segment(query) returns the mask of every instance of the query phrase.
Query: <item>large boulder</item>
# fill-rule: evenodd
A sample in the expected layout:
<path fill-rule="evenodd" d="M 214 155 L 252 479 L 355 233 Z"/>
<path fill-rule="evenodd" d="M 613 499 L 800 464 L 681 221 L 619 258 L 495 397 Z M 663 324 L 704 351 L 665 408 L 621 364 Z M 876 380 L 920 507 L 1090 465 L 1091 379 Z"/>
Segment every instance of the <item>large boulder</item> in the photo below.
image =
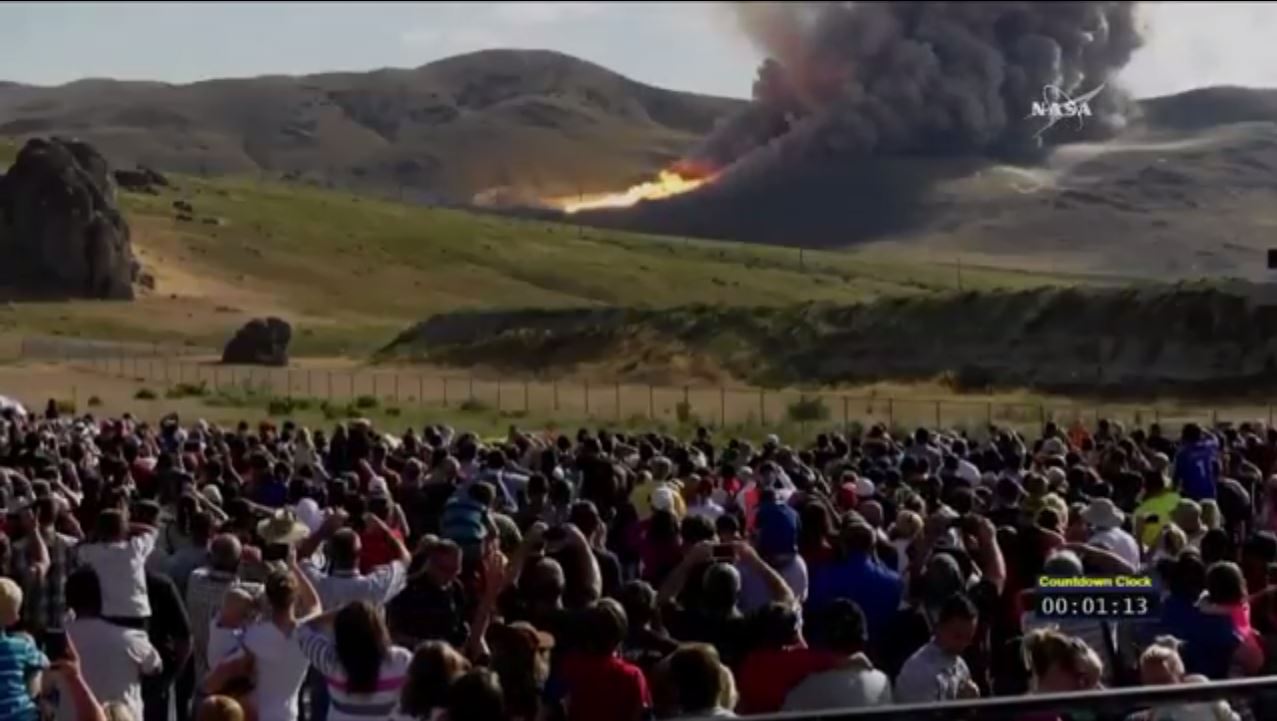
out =
<path fill-rule="evenodd" d="M 5 176 L 0 177 L 0 275 L 19 286 L 36 292 L 105 299 L 133 299 L 134 284 L 140 269 L 132 250 L 129 229 L 117 204 L 107 161 L 90 145 L 77 141 L 54 138 L 28 140 Z"/>
<path fill-rule="evenodd" d="M 288 346 L 291 340 L 292 331 L 290 323 L 275 317 L 255 319 L 242 326 L 224 348 L 222 362 L 226 364 L 238 364 L 284 366 L 288 365 Z"/>

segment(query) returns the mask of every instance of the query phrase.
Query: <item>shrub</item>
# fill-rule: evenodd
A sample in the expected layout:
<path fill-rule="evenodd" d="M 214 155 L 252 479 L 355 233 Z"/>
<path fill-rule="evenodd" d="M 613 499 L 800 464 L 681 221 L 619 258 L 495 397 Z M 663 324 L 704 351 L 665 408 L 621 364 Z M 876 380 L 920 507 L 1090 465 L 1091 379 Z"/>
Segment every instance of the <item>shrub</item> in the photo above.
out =
<path fill-rule="evenodd" d="M 165 393 L 165 397 L 169 399 L 178 399 L 192 397 L 204 397 L 209 395 L 209 389 L 205 381 L 201 381 L 197 383 L 180 382 L 174 386 Z"/>
<path fill-rule="evenodd" d="M 390 417 L 397 417 L 401 416 L 402 412 L 400 408 L 396 407 L 387 407 L 385 410 L 386 415 Z"/>
<path fill-rule="evenodd" d="M 66 399 L 59 399 L 55 401 L 55 408 L 59 415 L 75 415 L 77 411 L 76 403 L 72 400 Z"/>
<path fill-rule="evenodd" d="M 320 410 L 326 420 L 332 421 L 343 417 L 343 409 L 332 405 L 326 401 L 321 403 Z"/>
<path fill-rule="evenodd" d="M 356 398 L 354 405 L 355 408 L 366 410 L 369 409 L 374 409 L 378 407 L 380 403 L 376 397 L 371 395 L 362 395 Z"/>
<path fill-rule="evenodd" d="M 489 405 L 480 400 L 471 398 L 464 401 L 460 404 L 460 410 L 464 412 L 474 412 L 478 413 L 490 410 Z"/>
<path fill-rule="evenodd" d="M 309 411 L 314 405 L 312 400 L 307 398 L 292 399 L 293 406 L 296 410 L 303 411 Z"/>
<path fill-rule="evenodd" d="M 159 397 L 155 392 L 148 388 L 140 388 L 134 395 L 134 399 L 139 400 L 144 400 L 148 401 L 155 400 Z"/>
<path fill-rule="evenodd" d="M 291 415 L 295 409 L 295 403 L 289 398 L 276 397 L 270 399 L 267 403 L 267 413 L 271 416 L 284 416 Z"/>
<path fill-rule="evenodd" d="M 87 401 L 88 407 L 93 408 L 102 406 L 103 404 L 102 400 L 98 396 L 94 395 L 89 397 Z"/>
<path fill-rule="evenodd" d="M 688 424 L 694 421 L 691 404 L 687 401 L 681 401 L 676 404 L 675 409 L 676 417 L 680 424 Z"/>
<path fill-rule="evenodd" d="M 808 398 L 804 397 L 792 403 L 787 408 L 787 416 L 792 422 L 802 423 L 827 420 L 830 416 L 830 410 L 821 397 Z"/>

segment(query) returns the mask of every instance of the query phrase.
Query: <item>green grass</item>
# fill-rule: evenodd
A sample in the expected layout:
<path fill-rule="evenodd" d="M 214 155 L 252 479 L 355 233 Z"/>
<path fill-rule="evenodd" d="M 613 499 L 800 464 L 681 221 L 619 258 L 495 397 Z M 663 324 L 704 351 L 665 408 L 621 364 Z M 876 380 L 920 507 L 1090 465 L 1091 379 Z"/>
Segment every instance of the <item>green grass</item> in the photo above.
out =
<path fill-rule="evenodd" d="M 363 356 L 384 345 L 406 326 L 436 313 L 465 309 L 557 308 L 616 305 L 645 308 L 694 304 L 776 306 L 811 301 L 843 302 L 953 290 L 959 284 L 956 269 L 944 265 L 863 257 L 854 253 L 805 251 L 785 248 L 651 236 L 413 206 L 303 186 L 230 178 L 204 179 L 175 176 L 177 187 L 157 196 L 120 194 L 143 265 L 157 276 L 158 290 L 133 303 L 23 303 L 20 313 L 0 313 L 0 331 L 49 332 L 70 336 L 184 343 L 218 348 L 238 325 L 251 316 L 275 313 L 295 323 L 294 354 Z M 963 267 L 960 281 L 966 289 L 1021 288 L 1048 284 L 1076 284 L 1084 278 Z M 179 198 L 194 204 L 196 222 L 177 222 L 172 205 Z"/>

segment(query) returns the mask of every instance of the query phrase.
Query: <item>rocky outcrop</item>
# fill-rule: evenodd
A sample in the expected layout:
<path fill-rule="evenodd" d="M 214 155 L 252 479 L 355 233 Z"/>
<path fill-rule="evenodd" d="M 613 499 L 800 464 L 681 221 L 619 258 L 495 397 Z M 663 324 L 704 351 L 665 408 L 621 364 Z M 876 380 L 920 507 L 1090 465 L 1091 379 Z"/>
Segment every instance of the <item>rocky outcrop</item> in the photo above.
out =
<path fill-rule="evenodd" d="M 0 274 L 17 286 L 40 293 L 106 299 L 132 299 L 139 266 L 132 252 L 129 228 L 116 203 L 115 192 L 106 160 L 90 145 L 77 141 L 56 138 L 28 140 L 6 175 L 0 178 Z"/>
<path fill-rule="evenodd" d="M 291 340 L 292 331 L 290 323 L 275 317 L 255 319 L 245 324 L 225 346 L 222 359 L 222 363 L 233 364 L 284 366 L 288 365 L 288 346 Z"/>
<path fill-rule="evenodd" d="M 121 189 L 132 192 L 152 194 L 158 194 L 158 187 L 169 187 L 170 183 L 166 177 L 157 171 L 145 166 L 140 165 L 134 170 L 116 170 L 113 174 L 116 183 Z"/>

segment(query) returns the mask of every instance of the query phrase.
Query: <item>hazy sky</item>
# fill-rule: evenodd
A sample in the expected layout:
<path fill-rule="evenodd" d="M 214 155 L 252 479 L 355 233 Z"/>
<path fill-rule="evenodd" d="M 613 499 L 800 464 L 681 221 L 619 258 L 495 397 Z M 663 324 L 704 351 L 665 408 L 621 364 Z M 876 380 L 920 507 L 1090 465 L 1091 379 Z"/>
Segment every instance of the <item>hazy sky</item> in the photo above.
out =
<path fill-rule="evenodd" d="M 489 3 L 0 3 L 0 79 L 39 84 L 57 84 L 88 76 L 187 82 L 204 78 L 416 66 L 451 54 L 495 47 L 550 48 L 586 58 L 642 81 L 671 88 L 738 96 L 748 95 L 758 55 L 720 3 L 493 2 Z M 1125 83 L 1141 96 L 1218 83 L 1277 86 L 1277 3 L 1162 3 L 1144 8 L 1150 27 L 1149 42 L 1123 74 Z"/>

